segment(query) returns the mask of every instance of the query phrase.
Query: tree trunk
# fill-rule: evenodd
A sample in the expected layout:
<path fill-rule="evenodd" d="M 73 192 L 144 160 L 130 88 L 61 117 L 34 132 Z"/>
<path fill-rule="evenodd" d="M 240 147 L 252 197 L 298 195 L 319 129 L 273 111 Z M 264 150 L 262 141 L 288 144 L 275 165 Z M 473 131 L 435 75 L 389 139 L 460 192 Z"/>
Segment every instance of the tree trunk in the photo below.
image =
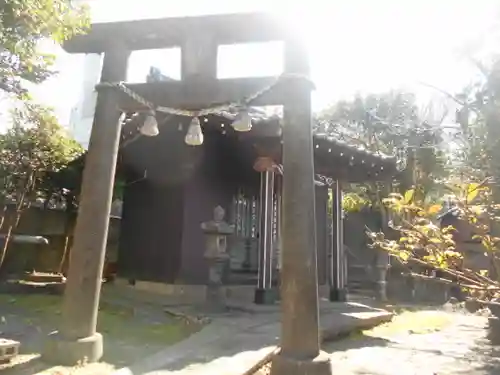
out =
<path fill-rule="evenodd" d="M 5 260 L 6 255 L 12 236 L 12 232 L 17 226 L 20 220 L 21 215 L 23 211 L 17 210 L 16 211 L 16 218 L 14 223 L 9 226 L 2 249 L 0 256 L 0 269 L 1 269 Z"/>
<path fill-rule="evenodd" d="M 64 265 L 69 253 L 69 249 L 71 246 L 71 235 L 73 231 L 74 227 L 73 218 L 73 205 L 76 198 L 72 195 L 67 196 L 66 209 L 66 215 L 65 226 L 64 230 L 65 240 L 63 252 L 59 266 L 58 271 L 61 275 L 64 270 Z"/>
<path fill-rule="evenodd" d="M 16 215 L 14 223 L 9 226 L 2 249 L 0 256 L 0 269 L 2 268 L 11 239 L 13 230 L 18 226 L 23 210 L 24 202 L 27 194 L 34 188 L 33 181 L 34 174 L 31 171 L 27 177 L 25 186 L 23 188 L 19 201 L 16 202 Z"/>
<path fill-rule="evenodd" d="M 6 203 L 4 202 L 2 210 L 2 213 L 0 219 L 0 230 L 3 226 L 5 221 L 5 217 L 7 212 L 7 208 L 8 208 Z"/>

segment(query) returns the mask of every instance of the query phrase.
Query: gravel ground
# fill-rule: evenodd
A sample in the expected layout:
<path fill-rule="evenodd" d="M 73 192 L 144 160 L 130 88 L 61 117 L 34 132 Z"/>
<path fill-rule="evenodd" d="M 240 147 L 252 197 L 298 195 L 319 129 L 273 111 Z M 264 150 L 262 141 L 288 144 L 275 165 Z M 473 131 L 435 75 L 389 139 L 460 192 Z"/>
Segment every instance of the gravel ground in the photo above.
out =
<path fill-rule="evenodd" d="M 407 311 L 398 315 L 392 322 L 369 331 L 342 340 L 327 344 L 323 349 L 332 355 L 333 374 L 355 375 L 500 375 L 500 347 L 491 346 L 486 336 L 487 317 L 449 310 L 445 311 L 433 309 L 428 311 Z M 109 374 L 114 366 L 118 367 L 123 366 L 122 359 L 132 361 L 142 356 L 154 352 L 153 348 L 116 340 L 108 340 L 108 355 L 116 351 L 120 355 L 115 358 L 108 358 L 108 362 L 80 368 L 52 368 L 37 363 L 32 365 L 9 368 L 0 368 L 1 373 L 7 375 L 31 375 L 35 374 L 66 375 L 102 375 Z M 1 306 L 3 319 L 0 323 L 0 333 L 23 342 L 22 348 L 25 355 L 18 359 L 22 362 L 30 357 L 39 345 L 39 340 L 47 335 L 47 327 L 40 326 L 29 314 L 19 314 L 19 310 L 10 306 Z M 144 317 L 134 313 L 135 320 L 145 320 L 149 322 L 159 320 L 165 313 L 159 312 L 160 316 L 148 312 Z M 267 365 L 258 374 L 267 374 L 270 369 Z"/>
<path fill-rule="evenodd" d="M 338 374 L 353 375 L 458 375 L 462 374 L 475 375 L 500 375 L 500 347 L 494 347 L 490 345 L 486 337 L 487 317 L 454 312 L 439 312 L 447 317 L 450 321 L 444 326 L 429 332 L 416 333 L 413 329 L 402 330 L 376 330 L 368 335 L 360 335 L 330 344 L 324 349 L 331 354 L 334 373 Z"/>
<path fill-rule="evenodd" d="M 55 329 L 60 318 L 59 306 L 53 306 L 59 301 L 57 297 L 40 295 L 32 295 L 12 296 L 0 295 L 0 337 L 11 339 L 21 342 L 20 355 L 7 364 L 0 364 L 0 374 L 5 375 L 32 375 L 36 374 L 51 375 L 107 375 L 115 368 L 119 368 L 153 354 L 197 331 L 200 327 L 193 325 L 187 325 L 181 320 L 168 316 L 162 309 L 143 305 L 133 306 L 116 301 L 112 303 L 101 302 L 99 329 L 105 336 L 104 343 L 105 355 L 102 363 L 76 366 L 71 368 L 53 367 L 40 361 L 40 350 L 47 335 Z"/>

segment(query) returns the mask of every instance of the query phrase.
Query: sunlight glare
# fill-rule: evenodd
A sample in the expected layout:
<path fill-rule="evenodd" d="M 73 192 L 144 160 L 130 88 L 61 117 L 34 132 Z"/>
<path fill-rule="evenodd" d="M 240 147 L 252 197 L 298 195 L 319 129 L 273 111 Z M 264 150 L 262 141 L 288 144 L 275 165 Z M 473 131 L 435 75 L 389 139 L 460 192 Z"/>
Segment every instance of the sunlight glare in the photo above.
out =
<path fill-rule="evenodd" d="M 497 0 L 480 0 L 476 2 L 449 0 L 432 1 L 428 0 L 411 1 L 381 0 L 311 0 L 307 2 L 296 0 L 285 2 L 262 0 L 245 1 L 235 0 L 184 0 L 180 2 L 172 0 L 143 0 L 139 2 L 124 2 L 120 0 L 90 0 L 94 22 L 103 22 L 147 18 L 193 16 L 208 14 L 261 11 L 271 12 L 292 31 L 294 35 L 304 41 L 310 54 L 311 73 L 317 89 L 313 95 L 314 108 L 318 110 L 340 99 L 347 98 L 357 93 L 379 92 L 400 88 L 415 91 L 419 96 L 430 97 L 429 91 L 417 82 L 427 82 L 453 93 L 468 83 L 474 75 L 474 70 L 469 61 L 463 59 L 465 45 L 470 50 L 476 50 L 492 32 L 495 22 L 498 30 L 498 18 L 500 5 Z M 221 63 L 220 77 L 247 75 L 253 76 L 276 71 L 280 61 L 275 48 L 270 45 L 259 51 L 257 61 L 255 50 L 240 48 L 236 55 Z M 39 89 L 42 98 L 64 111 L 68 111 L 68 90 L 79 92 L 78 75 L 74 74 L 75 64 L 63 52 L 58 52 L 61 75 Z M 142 81 L 151 64 L 168 70 L 165 74 L 178 76 L 178 61 L 165 55 L 151 53 L 141 59 L 135 52 L 131 64 L 130 78 Z M 491 43 L 496 50 L 499 43 Z"/>

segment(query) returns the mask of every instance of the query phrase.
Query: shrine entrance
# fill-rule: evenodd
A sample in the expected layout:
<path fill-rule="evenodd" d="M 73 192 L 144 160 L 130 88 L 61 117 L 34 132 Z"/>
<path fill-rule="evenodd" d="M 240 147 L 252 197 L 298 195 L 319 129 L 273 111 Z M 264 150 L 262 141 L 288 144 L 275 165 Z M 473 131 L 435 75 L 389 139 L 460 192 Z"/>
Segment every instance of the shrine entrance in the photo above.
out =
<path fill-rule="evenodd" d="M 125 130 L 143 136 L 133 146 L 141 149 L 125 161 L 143 176 L 146 169 L 147 181 L 129 186 L 124 195 L 121 234 L 129 270 L 141 267 L 142 277 L 157 277 L 159 282 L 177 283 L 183 280 L 202 285 L 209 279 L 202 224 L 213 219 L 214 206 L 233 213 L 237 234 L 234 238 L 236 255 L 228 268 L 255 270 L 255 246 L 258 254 L 255 302 L 274 301 L 276 268 L 280 267 L 280 296 L 283 313 L 281 351 L 273 360 L 272 375 L 308 373 L 330 375 L 332 370 L 328 357 L 320 353 L 318 281 L 323 279 L 328 265 L 331 273 L 330 284 L 332 300 L 345 300 L 339 260 L 342 256 L 341 230 L 335 232 L 336 239 L 327 246 L 326 216 L 316 216 L 326 210 L 328 184 L 314 184 L 317 176 L 326 176 L 336 181 L 354 181 L 391 178 L 395 171 L 395 160 L 351 147 L 327 134 L 313 134 L 311 106 L 311 83 L 307 53 L 295 30 L 269 14 L 251 13 L 94 24 L 87 35 L 77 36 L 63 45 L 67 52 L 104 54 L 95 115 L 83 178 L 81 198 L 62 311 L 60 331 L 49 338 L 44 355 L 46 359 L 71 364 L 85 359 L 91 362 L 99 360 L 103 354 L 102 337 L 96 330 L 96 326 L 110 210 L 119 144 Z M 283 74 L 278 77 L 217 79 L 217 53 L 220 45 L 283 40 L 285 46 Z M 131 84 L 125 83 L 128 59 L 132 50 L 178 47 L 182 48 L 181 80 Z M 253 107 L 283 106 L 283 118 L 252 115 Z M 238 158 L 242 162 L 227 170 L 221 166 Z M 172 242 L 167 247 L 164 243 L 166 230 Z M 122 113 L 129 116 L 124 126 Z M 337 229 L 341 227 L 341 220 L 336 218 Z M 240 179 L 228 175 L 237 173 Z"/>

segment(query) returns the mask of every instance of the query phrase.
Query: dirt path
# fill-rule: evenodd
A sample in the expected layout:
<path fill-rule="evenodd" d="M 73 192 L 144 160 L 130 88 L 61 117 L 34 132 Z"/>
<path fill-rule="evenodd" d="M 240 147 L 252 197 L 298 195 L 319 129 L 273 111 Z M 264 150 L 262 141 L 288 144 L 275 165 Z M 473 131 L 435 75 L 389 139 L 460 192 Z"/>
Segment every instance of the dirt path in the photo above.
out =
<path fill-rule="evenodd" d="M 456 375 L 464 374 L 471 375 L 489 375 L 500 374 L 500 347 L 492 347 L 486 338 L 487 317 L 455 313 L 434 312 L 443 318 L 443 325 L 428 330 L 422 329 L 404 328 L 395 329 L 389 325 L 385 328 L 377 329 L 367 335 L 361 335 L 330 344 L 325 349 L 331 354 L 333 363 L 334 373 L 361 375 Z"/>

